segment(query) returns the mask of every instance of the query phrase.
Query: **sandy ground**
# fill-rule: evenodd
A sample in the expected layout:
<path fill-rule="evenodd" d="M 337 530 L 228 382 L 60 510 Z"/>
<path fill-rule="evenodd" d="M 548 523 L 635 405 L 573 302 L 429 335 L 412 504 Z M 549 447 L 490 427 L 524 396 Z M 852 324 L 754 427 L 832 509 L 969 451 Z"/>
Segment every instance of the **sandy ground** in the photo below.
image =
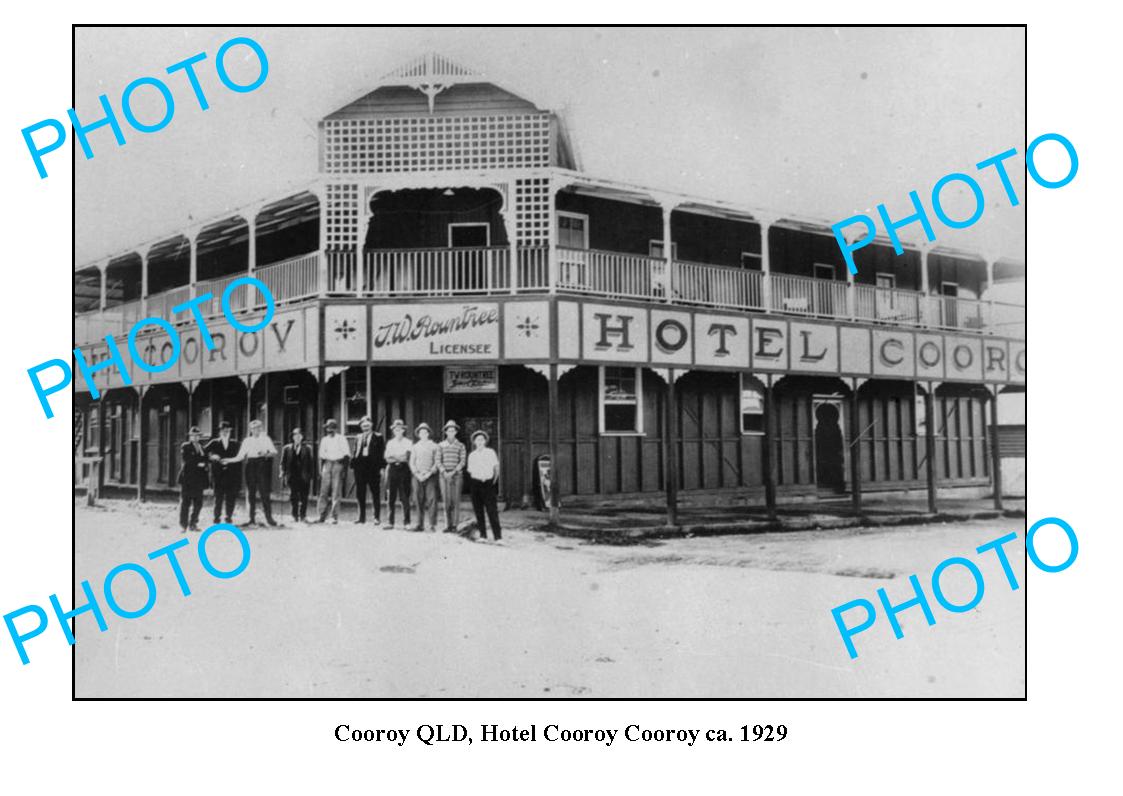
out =
<path fill-rule="evenodd" d="M 76 574 L 100 591 L 105 572 L 124 561 L 146 562 L 157 583 L 157 603 L 145 617 L 128 621 L 106 611 L 109 629 L 101 633 L 88 613 L 78 619 L 76 658 L 77 697 L 550 697 L 1023 697 L 1025 692 L 1024 589 L 1011 591 L 994 556 L 977 557 L 974 548 L 1009 531 L 1021 531 L 1021 520 L 1001 520 L 896 528 L 831 530 L 671 540 L 624 547 L 595 545 L 540 532 L 509 530 L 502 546 L 468 541 L 458 537 L 379 530 L 347 524 L 247 530 L 253 558 L 243 574 L 225 581 L 206 574 L 197 557 L 198 534 L 179 555 L 192 594 L 184 598 L 166 561 L 147 562 L 147 553 L 179 539 L 174 506 L 107 501 L 95 510 L 77 504 Z M 938 623 L 930 628 L 916 607 L 899 614 L 905 638 L 896 640 L 883 613 L 871 629 L 854 637 L 859 658 L 849 659 L 831 615 L 831 608 L 859 597 L 877 603 L 876 588 L 884 587 L 895 604 L 909 598 L 912 572 L 924 583 Z M 948 613 L 931 597 L 930 578 L 934 565 L 951 556 L 977 558 L 986 582 L 985 596 L 974 611 Z M 146 598 L 140 577 L 126 573 L 113 585 L 123 607 L 136 610 Z M 217 567 L 229 568 L 240 559 L 236 541 L 221 533 L 206 548 Z M 953 567 L 942 580 L 947 598 L 966 603 L 974 589 L 969 574 Z M 1009 547 L 1019 582 L 1024 581 L 1024 545 Z"/>

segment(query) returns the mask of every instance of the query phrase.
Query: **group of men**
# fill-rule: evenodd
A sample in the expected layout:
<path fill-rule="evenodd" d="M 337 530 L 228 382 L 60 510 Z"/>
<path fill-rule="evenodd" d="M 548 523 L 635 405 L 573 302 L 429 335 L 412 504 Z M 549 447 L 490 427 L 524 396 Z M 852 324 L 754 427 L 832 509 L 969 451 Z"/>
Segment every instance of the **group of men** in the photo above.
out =
<path fill-rule="evenodd" d="M 369 492 L 375 526 L 381 525 L 381 499 L 384 468 L 388 487 L 389 526 L 395 527 L 396 508 L 400 503 L 405 529 L 437 532 L 439 505 L 443 514 L 444 531 L 458 532 L 461 491 L 467 478 L 480 539 L 486 539 L 486 526 L 490 523 L 493 540 L 501 539 L 497 502 L 499 462 L 486 431 L 478 430 L 471 435 L 472 452 L 459 439 L 460 426 L 452 419 L 443 426 L 444 438 L 439 444 L 430 439 L 431 427 L 423 421 L 415 428 L 413 441 L 407 437 L 404 421 L 394 420 L 389 441 L 374 429 L 370 417 L 362 417 L 354 451 L 334 419 L 326 420 L 317 456 L 299 428 L 293 429 L 291 442 L 283 446 L 278 469 L 283 486 L 289 489 L 293 521 L 307 523 L 307 506 L 318 462 L 320 486 L 317 504 L 318 522 L 338 523 L 339 505 L 346 491 L 347 470 L 354 470 L 359 525 L 366 522 L 367 496 Z M 239 444 L 231 438 L 231 423 L 220 421 L 219 434 L 203 447 L 199 428 L 193 426 L 181 448 L 182 468 L 178 477 L 181 488 L 180 521 L 182 532 L 197 531 L 205 488 L 210 484 L 214 490 L 214 522 L 231 522 L 244 464 L 249 513 L 248 525 L 257 525 L 257 506 L 259 502 L 267 525 L 276 526 L 270 501 L 273 460 L 278 451 L 258 420 L 250 422 L 250 435 Z M 411 502 L 417 506 L 417 523 L 411 525 Z"/>

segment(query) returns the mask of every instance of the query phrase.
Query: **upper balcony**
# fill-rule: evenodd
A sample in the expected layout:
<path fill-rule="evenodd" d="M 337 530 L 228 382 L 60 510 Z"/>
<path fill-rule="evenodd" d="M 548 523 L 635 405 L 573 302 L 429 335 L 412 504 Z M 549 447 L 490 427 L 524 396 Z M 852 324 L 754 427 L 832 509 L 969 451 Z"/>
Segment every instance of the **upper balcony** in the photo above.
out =
<path fill-rule="evenodd" d="M 926 295 L 919 291 L 792 275 L 609 251 L 555 247 L 553 259 L 547 246 L 515 248 L 485 247 L 388 249 L 363 252 L 313 252 L 255 269 L 252 275 L 266 283 L 279 305 L 321 297 L 359 297 L 379 299 L 557 293 L 733 310 L 1020 337 L 1024 335 L 1025 306 L 1011 303 L 943 295 Z M 206 318 L 221 315 L 221 297 L 227 286 L 246 271 L 155 293 L 144 299 L 130 299 L 102 312 L 95 310 L 76 314 L 76 341 L 80 344 L 103 338 L 106 334 L 123 335 L 141 316 L 173 317 L 172 308 L 194 296 L 210 292 L 212 299 L 201 307 Z M 240 287 L 230 297 L 234 311 L 251 310 L 247 297 L 257 294 Z"/>
<path fill-rule="evenodd" d="M 848 275 L 830 229 L 807 222 L 763 221 L 748 212 L 686 199 L 645 194 L 640 189 L 566 173 L 553 190 L 523 195 L 507 184 L 482 181 L 456 188 L 411 184 L 323 194 L 323 186 L 246 210 L 107 261 L 75 272 L 76 333 L 79 344 L 125 332 L 141 317 L 173 317 L 172 308 L 200 294 L 213 294 L 203 314 L 219 316 L 223 291 L 234 279 L 251 273 L 266 283 L 279 304 L 333 296 L 382 299 L 527 294 L 562 294 L 907 327 L 1023 337 L 1025 328 L 1025 304 L 1009 303 L 995 285 L 1004 267 L 968 254 L 907 249 L 900 256 L 883 240 L 857 251 L 858 274 Z M 234 310 L 246 309 L 246 289 L 232 295 Z"/>

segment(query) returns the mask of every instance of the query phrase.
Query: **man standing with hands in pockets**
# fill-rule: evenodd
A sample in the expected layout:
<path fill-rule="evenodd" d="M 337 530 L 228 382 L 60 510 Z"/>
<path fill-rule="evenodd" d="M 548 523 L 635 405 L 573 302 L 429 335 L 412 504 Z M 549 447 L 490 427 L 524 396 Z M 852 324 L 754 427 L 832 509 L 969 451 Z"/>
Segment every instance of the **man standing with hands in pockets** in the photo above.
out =
<path fill-rule="evenodd" d="M 431 431 L 429 425 L 423 422 L 415 430 L 417 441 L 413 444 L 410 461 L 410 467 L 414 476 L 413 489 L 416 495 L 418 514 L 418 530 L 436 531 L 437 507 L 439 487 L 437 473 L 440 466 L 440 448 L 429 438 Z"/>
<path fill-rule="evenodd" d="M 396 503 L 400 500 L 404 515 L 404 525 L 407 529 L 410 525 L 410 461 L 412 442 L 404 436 L 405 423 L 397 418 L 391 425 L 392 438 L 385 444 L 384 457 L 388 466 L 388 497 L 389 523 L 391 527 L 395 526 Z"/>
<path fill-rule="evenodd" d="M 321 484 L 318 505 L 320 523 L 326 522 L 330 511 L 332 525 L 338 523 L 338 511 L 344 488 L 344 481 L 351 452 L 346 438 L 338 433 L 338 423 L 333 419 L 328 419 L 325 424 L 325 436 L 321 439 L 319 449 L 319 458 L 321 465 Z"/>

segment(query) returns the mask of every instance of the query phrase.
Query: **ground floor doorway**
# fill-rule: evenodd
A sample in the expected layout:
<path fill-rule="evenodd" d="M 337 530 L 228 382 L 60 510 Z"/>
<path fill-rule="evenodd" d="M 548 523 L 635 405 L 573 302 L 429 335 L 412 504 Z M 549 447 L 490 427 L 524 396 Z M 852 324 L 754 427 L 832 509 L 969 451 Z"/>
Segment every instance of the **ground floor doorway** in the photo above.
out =
<path fill-rule="evenodd" d="M 843 403 L 841 397 L 825 396 L 815 396 L 812 401 L 814 430 L 814 454 L 816 481 L 819 490 L 836 493 L 842 492 L 846 490 L 845 470 L 846 454 L 843 427 Z"/>

